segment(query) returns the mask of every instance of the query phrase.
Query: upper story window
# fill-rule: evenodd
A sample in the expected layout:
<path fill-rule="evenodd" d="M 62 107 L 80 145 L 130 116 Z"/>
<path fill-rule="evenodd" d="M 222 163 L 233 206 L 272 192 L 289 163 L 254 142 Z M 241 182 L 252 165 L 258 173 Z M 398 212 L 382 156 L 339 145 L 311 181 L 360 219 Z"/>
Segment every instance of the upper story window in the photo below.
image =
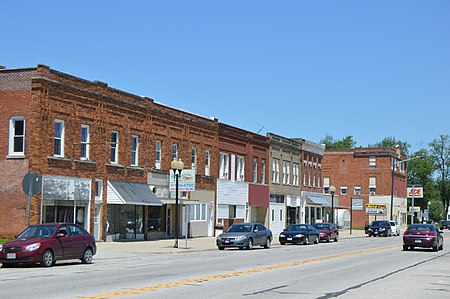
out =
<path fill-rule="evenodd" d="M 21 116 L 10 117 L 9 143 L 9 156 L 24 156 L 25 138 L 25 117 Z"/>
<path fill-rule="evenodd" d="M 64 121 L 62 120 L 55 120 L 54 123 L 54 156 L 59 157 L 64 157 Z"/>
<path fill-rule="evenodd" d="M 210 176 L 210 150 L 206 150 L 205 153 L 205 176 Z"/>
<path fill-rule="evenodd" d="M 89 153 L 90 147 L 89 149 L 90 137 L 90 126 L 88 125 L 83 125 L 82 123 L 80 130 L 80 159 L 83 160 L 89 160 Z"/>
<path fill-rule="evenodd" d="M 155 168 L 159 170 L 161 169 L 161 148 L 162 144 L 161 141 L 157 140 L 155 144 Z"/>
<path fill-rule="evenodd" d="M 347 193 L 348 189 L 347 186 L 342 186 L 341 185 L 340 190 L 341 195 L 347 195 L 348 191 Z"/>
<path fill-rule="evenodd" d="M 111 133 L 110 146 L 110 162 L 114 164 L 116 164 L 118 163 L 118 159 L 119 141 L 119 132 L 115 131 L 112 131 Z"/>
<path fill-rule="evenodd" d="M 376 157 L 374 156 L 370 156 L 369 159 L 369 167 L 372 168 L 376 168 Z"/>
<path fill-rule="evenodd" d="M 228 179 L 228 172 L 229 166 L 228 168 L 229 160 L 229 155 L 226 153 L 220 153 L 220 169 L 219 178 L 224 179 Z"/>
<path fill-rule="evenodd" d="M 237 165 L 236 180 L 239 181 L 244 181 L 244 172 L 245 174 L 244 167 L 244 157 L 238 156 L 237 159 Z"/>
<path fill-rule="evenodd" d="M 177 144 L 173 144 L 172 147 L 172 160 L 178 160 L 178 146 Z"/>
<path fill-rule="evenodd" d="M 257 159 L 254 159 L 253 162 L 253 182 L 256 183 L 257 183 Z"/>
<path fill-rule="evenodd" d="M 329 177 L 324 177 L 323 180 L 324 178 L 323 185 L 323 189 L 324 187 L 323 191 L 325 194 L 329 194 L 330 181 Z"/>
<path fill-rule="evenodd" d="M 355 186 L 354 189 L 354 195 L 361 195 L 361 186 Z"/>
<path fill-rule="evenodd" d="M 137 166 L 138 164 L 139 145 L 139 137 L 133 135 L 132 138 L 132 144 L 131 155 L 132 153 L 131 160 L 131 165 L 133 166 Z"/>
<path fill-rule="evenodd" d="M 376 177 L 369 177 L 369 191 L 370 195 L 375 195 L 376 193 Z"/>
<path fill-rule="evenodd" d="M 290 184 L 290 162 L 287 161 L 283 161 L 283 184 Z"/>
<path fill-rule="evenodd" d="M 319 173 L 317 176 L 317 188 L 321 188 L 321 176 Z"/>
<path fill-rule="evenodd" d="M 261 163 L 261 183 L 264 184 L 265 184 L 265 160 L 262 160 Z"/>
<path fill-rule="evenodd" d="M 96 200 L 101 200 L 102 196 L 102 180 L 96 179 L 95 182 L 95 196 Z"/>
<path fill-rule="evenodd" d="M 192 147 L 191 152 L 191 167 L 192 169 L 196 169 L 197 159 L 197 149 L 194 147 Z"/>
<path fill-rule="evenodd" d="M 299 164 L 297 163 L 293 163 L 293 180 L 292 184 L 296 186 L 300 185 L 299 184 Z"/>
<path fill-rule="evenodd" d="M 277 183 L 279 183 L 280 182 L 279 177 L 279 160 L 277 159 L 273 159 L 272 162 L 272 182 Z"/>

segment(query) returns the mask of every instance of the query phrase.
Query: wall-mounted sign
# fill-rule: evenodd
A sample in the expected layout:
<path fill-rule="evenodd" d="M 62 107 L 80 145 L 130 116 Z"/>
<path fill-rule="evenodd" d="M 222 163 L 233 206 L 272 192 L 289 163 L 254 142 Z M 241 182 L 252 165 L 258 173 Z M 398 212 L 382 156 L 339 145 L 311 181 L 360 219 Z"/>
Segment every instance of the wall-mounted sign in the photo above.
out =
<path fill-rule="evenodd" d="M 182 192 L 185 191 L 195 191 L 195 170 L 187 169 L 183 169 L 179 178 L 178 186 L 178 190 Z M 170 170 L 169 190 L 172 191 L 176 191 L 176 179 L 175 175 L 172 170 L 171 172 Z"/>
<path fill-rule="evenodd" d="M 361 210 L 362 212 L 363 208 L 363 199 L 361 198 L 352 198 L 352 210 Z"/>
<path fill-rule="evenodd" d="M 407 197 L 410 198 L 412 197 L 412 190 L 414 189 L 414 198 L 423 198 L 423 187 L 419 186 L 414 186 L 414 188 L 411 186 L 412 187 L 407 187 Z"/>
<path fill-rule="evenodd" d="M 366 204 L 366 215 L 386 215 L 387 213 L 387 209 L 386 205 L 378 204 Z"/>

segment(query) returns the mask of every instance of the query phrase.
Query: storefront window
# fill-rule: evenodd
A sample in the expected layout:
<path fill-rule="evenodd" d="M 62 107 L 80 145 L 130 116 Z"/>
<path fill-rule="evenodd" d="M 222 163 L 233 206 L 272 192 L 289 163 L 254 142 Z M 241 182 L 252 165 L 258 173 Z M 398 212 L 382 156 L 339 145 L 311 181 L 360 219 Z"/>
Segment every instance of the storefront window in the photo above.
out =
<path fill-rule="evenodd" d="M 120 238 L 133 238 L 135 234 L 143 234 L 143 206 L 129 205 L 108 205 L 108 220 L 107 226 L 108 234 L 120 234 Z"/>
<path fill-rule="evenodd" d="M 150 231 L 164 231 L 163 220 L 163 208 L 160 206 L 156 206 L 154 207 L 152 206 L 148 208 L 148 228 L 146 228 Z"/>

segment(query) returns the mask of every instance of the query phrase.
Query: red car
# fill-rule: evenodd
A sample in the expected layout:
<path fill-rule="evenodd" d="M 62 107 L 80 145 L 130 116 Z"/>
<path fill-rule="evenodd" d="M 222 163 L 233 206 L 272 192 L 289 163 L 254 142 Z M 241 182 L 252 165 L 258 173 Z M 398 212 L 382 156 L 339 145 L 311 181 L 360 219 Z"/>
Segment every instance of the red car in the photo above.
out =
<path fill-rule="evenodd" d="M 331 223 L 314 223 L 313 226 L 314 227 L 319 231 L 320 235 L 320 240 L 323 241 L 330 242 L 330 240 L 334 240 L 334 242 L 338 242 L 339 236 L 339 232 L 335 225 Z"/>
<path fill-rule="evenodd" d="M 4 267 L 17 264 L 34 263 L 39 263 L 46 268 L 54 265 L 57 260 L 80 259 L 82 263 L 91 264 L 93 257 L 96 253 L 96 245 L 94 237 L 79 225 L 71 223 L 45 223 L 31 226 L 26 229 L 13 240 L 0 245 L 0 261 Z"/>
<path fill-rule="evenodd" d="M 443 250 L 443 238 L 442 233 L 444 232 L 438 230 L 434 224 L 411 224 L 403 234 L 403 250 L 406 251 L 410 249 L 412 250 L 416 247 L 427 248 L 432 248 L 434 251 Z"/>

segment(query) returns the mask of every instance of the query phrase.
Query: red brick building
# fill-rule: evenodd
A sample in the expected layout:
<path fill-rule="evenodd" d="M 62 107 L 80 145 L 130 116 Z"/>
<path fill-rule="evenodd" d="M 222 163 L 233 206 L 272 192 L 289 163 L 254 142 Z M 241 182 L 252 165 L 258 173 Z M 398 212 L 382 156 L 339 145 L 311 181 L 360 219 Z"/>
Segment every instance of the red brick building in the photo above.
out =
<path fill-rule="evenodd" d="M 391 200 L 393 200 L 393 220 L 397 220 L 401 224 L 406 224 L 406 186 L 407 182 L 406 169 L 406 162 L 400 162 L 406 159 L 406 156 L 398 151 L 388 148 L 358 148 L 349 150 L 326 150 L 323 159 L 323 183 L 324 193 L 329 193 L 329 189 L 332 184 L 336 189 L 335 194 L 339 197 L 340 214 L 336 213 L 339 221 L 346 226 L 349 226 L 350 216 L 350 210 L 352 199 L 361 199 L 363 204 L 360 210 L 353 210 L 352 227 L 364 227 L 365 223 L 376 219 L 389 219 L 391 211 Z M 373 216 L 366 215 L 365 204 L 376 204 L 385 205 L 387 209 L 385 215 Z M 395 170 L 392 172 L 392 165 L 395 165 Z M 346 206 L 346 210 L 341 208 Z"/>
<path fill-rule="evenodd" d="M 2 206 L 0 213 L 0 236 L 5 237 L 15 235 L 25 227 L 27 214 L 27 197 L 21 187 L 22 179 L 26 173 L 31 171 L 43 176 L 43 189 L 32 198 L 30 224 L 54 221 L 67 221 L 78 222 L 101 239 L 106 240 L 108 235 L 121 238 L 173 237 L 174 217 L 173 192 L 161 192 L 162 197 L 156 197 L 147 185 L 169 181 L 170 163 L 173 158 L 181 158 L 189 169 L 196 169 L 196 191 L 183 194 L 184 202 L 194 205 L 186 221 L 191 220 L 198 233 L 205 235 L 213 228 L 213 207 L 218 169 L 218 121 L 205 118 L 155 103 L 152 99 L 138 96 L 109 87 L 106 83 L 82 79 L 39 65 L 33 68 L 15 69 L 0 69 L 0 172 L 0 198 Z"/>
<path fill-rule="evenodd" d="M 234 223 L 242 223 L 246 221 L 250 221 L 259 222 L 268 225 L 269 189 L 268 181 L 269 161 L 269 141 L 268 137 L 263 136 L 228 125 L 219 123 L 219 170 L 217 182 L 217 186 L 216 223 L 226 229 L 230 225 Z"/>

